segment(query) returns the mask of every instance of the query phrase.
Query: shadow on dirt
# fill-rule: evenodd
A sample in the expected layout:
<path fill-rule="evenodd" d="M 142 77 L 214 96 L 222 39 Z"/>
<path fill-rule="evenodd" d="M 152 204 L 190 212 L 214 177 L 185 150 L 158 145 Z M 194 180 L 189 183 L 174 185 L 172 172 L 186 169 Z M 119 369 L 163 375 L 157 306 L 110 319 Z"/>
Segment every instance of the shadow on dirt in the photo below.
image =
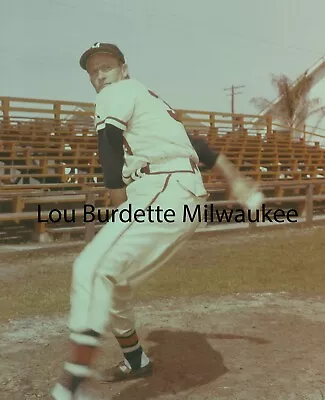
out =
<path fill-rule="evenodd" d="M 152 376 L 144 379 L 136 380 L 128 386 L 121 389 L 120 393 L 112 397 L 112 400 L 146 400 L 155 398 L 161 395 L 172 395 L 208 384 L 216 380 L 229 371 L 224 364 L 222 355 L 211 346 L 208 340 L 211 339 L 224 340 L 241 339 L 250 341 L 257 344 L 265 344 L 269 342 L 260 338 L 228 334 L 204 334 L 196 332 L 182 331 L 158 330 L 152 332 L 147 336 L 147 340 L 154 343 L 149 349 L 148 354 L 153 362 L 154 368 L 154 372 Z"/>

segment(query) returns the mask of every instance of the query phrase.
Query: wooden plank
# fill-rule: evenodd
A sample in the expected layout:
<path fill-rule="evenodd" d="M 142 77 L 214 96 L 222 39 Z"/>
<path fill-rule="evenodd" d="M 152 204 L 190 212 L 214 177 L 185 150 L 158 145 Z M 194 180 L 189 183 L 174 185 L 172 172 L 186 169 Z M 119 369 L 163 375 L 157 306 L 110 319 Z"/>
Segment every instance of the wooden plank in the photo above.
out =
<path fill-rule="evenodd" d="M 37 190 L 27 191 L 27 189 L 25 194 L 25 192 L 21 190 L 15 191 L 6 190 L 4 191 L 0 191 L 0 198 L 8 196 L 12 196 L 11 199 L 14 197 L 23 195 L 26 196 L 33 196 L 40 195 L 44 193 L 44 190 Z"/>
<path fill-rule="evenodd" d="M 15 213 L 1 213 L 0 216 L 0 221 L 4 222 L 8 221 L 21 220 L 30 220 L 34 219 L 37 220 L 37 212 L 17 212 Z"/>
<path fill-rule="evenodd" d="M 53 196 L 33 197 L 25 198 L 24 200 L 25 204 L 35 204 L 58 203 L 64 203 L 85 201 L 86 199 L 86 194 L 82 195 L 74 195 L 68 196 L 70 195 Z"/>
<path fill-rule="evenodd" d="M 5 222 L 18 220 L 35 220 L 35 222 L 38 222 L 38 212 L 36 211 L 29 211 L 27 212 L 21 212 L 5 213 L 1 213 L 0 216 L 0 221 Z M 75 209 L 75 217 L 79 217 L 84 215 L 84 210 L 83 208 L 81 209 Z M 111 210 L 113 208 L 96 207 L 94 212 L 102 211 L 104 213 L 107 209 Z M 40 220 L 44 220 L 48 218 L 48 212 L 41 212 L 40 215 Z M 64 211 L 63 209 L 59 209 L 63 216 Z M 51 221 L 48 222 L 51 223 Z"/>
<path fill-rule="evenodd" d="M 34 173 L 30 173 L 26 174 L 10 174 L 6 175 L 4 174 L 0 174 L 0 180 L 7 181 L 16 178 L 36 178 L 34 179 L 41 178 L 61 178 L 62 174 L 57 173 L 52 174 L 48 173 L 43 174 L 39 173 L 33 174 Z M 73 178 L 103 178 L 103 174 L 101 173 L 83 173 L 77 174 L 73 173 L 75 174 L 64 174 L 64 178 L 66 179 Z"/>
<path fill-rule="evenodd" d="M 0 216 L 0 221 L 5 222 L 11 221 L 30 220 L 35 220 L 35 222 L 41 222 L 39 221 L 38 220 L 38 215 L 37 211 L 34 211 L 30 212 L 21 212 L 5 213 L 1 213 Z M 75 211 L 75 215 L 77 216 L 81 216 L 85 213 L 83 209 L 76 209 Z M 46 212 L 41 212 L 40 216 L 40 220 L 44 220 L 48 218 L 48 213 Z M 63 209 L 59 211 L 63 214 Z M 49 223 L 51 223 L 50 220 Z"/>
<path fill-rule="evenodd" d="M 49 162 L 46 163 L 45 161 L 43 165 L 28 164 L 30 165 L 18 165 L 12 164 L 0 165 L 0 169 L 17 170 L 23 170 L 21 171 L 30 170 L 35 170 L 35 174 L 34 172 L 30 172 L 29 175 L 39 174 L 44 175 L 38 171 L 36 173 L 36 170 L 41 170 L 44 168 L 57 170 L 58 169 L 81 169 L 83 170 L 93 168 L 99 168 L 102 166 L 98 163 L 80 163 L 76 160 L 74 163 L 68 164 L 67 163 L 53 164 Z M 15 174 L 7 174 L 6 177 L 14 175 Z M 77 175 L 84 175 L 82 171 Z M 24 174 L 25 177 L 29 174 Z M 65 175 L 69 175 L 67 172 Z M 52 161 L 51 159 L 47 161 Z M 46 161 L 48 160 L 43 160 Z"/>
<path fill-rule="evenodd" d="M 71 226 L 63 227 L 55 228 L 57 227 L 52 228 L 48 227 L 47 230 L 50 234 L 58 234 L 71 233 L 75 233 L 84 232 L 86 228 L 86 225 L 81 225 L 79 226 Z M 95 231 L 100 230 L 104 225 L 105 227 L 105 223 L 101 223 L 103 224 L 96 224 L 94 225 L 94 229 Z"/>
<path fill-rule="evenodd" d="M 32 190 L 38 190 L 38 189 L 43 191 L 47 190 L 57 194 L 58 193 L 57 189 L 62 189 L 62 194 L 64 192 L 63 188 L 70 188 L 69 193 L 72 188 L 77 188 L 78 193 L 83 187 L 85 191 L 86 190 L 107 191 L 107 189 L 103 187 L 103 183 L 99 182 L 100 183 L 90 182 L 86 182 L 84 183 L 52 183 L 20 184 L 13 184 L 1 185 L 0 193 L 8 193 L 6 192 L 14 189 L 27 191 Z"/>

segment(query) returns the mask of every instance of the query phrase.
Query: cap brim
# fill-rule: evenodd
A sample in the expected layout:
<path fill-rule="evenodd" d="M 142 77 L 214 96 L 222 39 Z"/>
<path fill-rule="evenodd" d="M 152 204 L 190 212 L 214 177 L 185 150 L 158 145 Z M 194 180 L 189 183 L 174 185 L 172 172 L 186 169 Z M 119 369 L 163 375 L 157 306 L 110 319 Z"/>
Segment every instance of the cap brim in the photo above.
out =
<path fill-rule="evenodd" d="M 89 58 L 93 55 L 97 53 L 112 54 L 114 54 L 108 50 L 107 50 L 100 48 L 92 48 L 90 49 L 89 49 L 85 52 L 82 55 L 80 59 L 80 65 L 82 69 L 86 70 L 87 62 Z"/>
<path fill-rule="evenodd" d="M 98 47 L 94 47 L 90 48 L 82 54 L 81 58 L 80 59 L 80 65 L 85 71 L 86 69 L 87 63 L 90 57 L 95 54 L 107 54 L 112 56 L 116 58 L 122 62 L 122 63 L 126 63 L 125 62 L 124 56 L 116 46 L 112 49 L 112 45 L 108 44 L 106 47 L 105 45 Z"/>

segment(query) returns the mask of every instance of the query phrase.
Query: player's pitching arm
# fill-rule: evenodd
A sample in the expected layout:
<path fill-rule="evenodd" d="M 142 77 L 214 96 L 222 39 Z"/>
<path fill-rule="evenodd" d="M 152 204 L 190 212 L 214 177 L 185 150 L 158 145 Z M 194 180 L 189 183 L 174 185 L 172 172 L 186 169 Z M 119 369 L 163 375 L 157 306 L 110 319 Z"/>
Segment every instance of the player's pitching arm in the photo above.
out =
<path fill-rule="evenodd" d="M 239 203 L 248 209 L 255 210 L 259 208 L 263 202 L 264 196 L 258 189 L 258 185 L 241 173 L 225 155 L 217 153 L 210 149 L 207 143 L 203 139 L 194 137 L 189 134 L 189 138 L 194 148 L 198 155 L 200 162 L 204 164 L 209 169 L 217 173 L 221 172 L 225 179 L 233 195 Z"/>

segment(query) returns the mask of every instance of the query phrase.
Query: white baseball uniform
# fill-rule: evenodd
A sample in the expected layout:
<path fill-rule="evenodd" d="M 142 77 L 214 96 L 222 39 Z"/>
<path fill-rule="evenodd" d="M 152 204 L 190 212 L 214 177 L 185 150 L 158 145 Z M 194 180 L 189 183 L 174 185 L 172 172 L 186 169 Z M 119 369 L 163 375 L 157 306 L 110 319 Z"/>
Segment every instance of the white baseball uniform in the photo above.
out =
<path fill-rule="evenodd" d="M 119 210 L 127 208 L 145 210 L 159 206 L 164 211 L 171 209 L 174 217 L 158 222 L 150 222 L 146 216 L 142 218 L 143 222 L 123 222 L 118 218 L 107 223 L 81 253 L 74 263 L 71 304 L 70 326 L 72 339 L 82 344 L 83 336 L 78 334 L 89 328 L 103 334 L 109 326 L 115 335 L 123 336 L 134 329 L 133 302 L 135 288 L 169 259 L 184 241 L 192 235 L 199 225 L 199 219 L 192 222 L 188 219 L 184 220 L 184 206 L 193 211 L 200 204 L 204 203 L 207 195 L 198 166 L 198 157 L 190 142 L 183 125 L 174 119 L 174 112 L 165 102 L 139 82 L 131 78 L 107 86 L 96 97 L 96 127 L 98 131 L 104 128 L 106 124 L 111 124 L 123 130 L 125 161 L 123 168 L 123 179 L 126 184 L 128 200 L 119 206 Z"/>

